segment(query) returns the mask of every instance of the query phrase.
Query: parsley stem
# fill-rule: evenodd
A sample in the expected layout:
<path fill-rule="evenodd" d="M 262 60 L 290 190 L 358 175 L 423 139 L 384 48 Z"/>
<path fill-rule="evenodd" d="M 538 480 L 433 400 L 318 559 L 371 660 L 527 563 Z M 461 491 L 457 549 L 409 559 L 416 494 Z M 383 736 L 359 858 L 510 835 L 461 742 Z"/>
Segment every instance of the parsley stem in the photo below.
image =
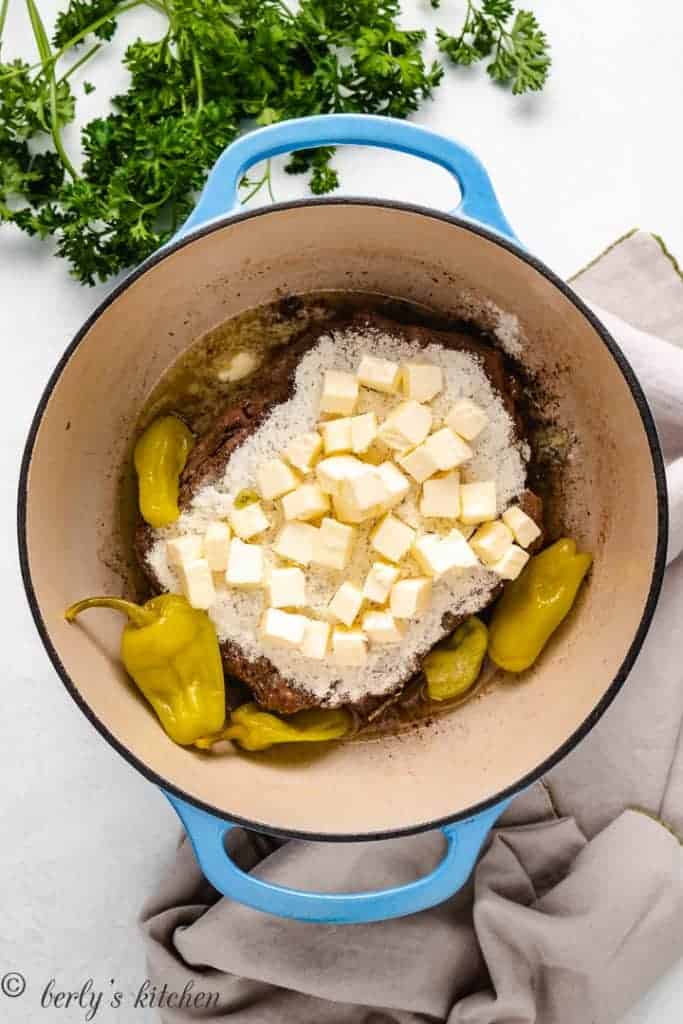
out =
<path fill-rule="evenodd" d="M 198 54 L 194 46 L 192 49 L 192 57 L 197 96 L 197 110 L 201 111 L 204 105 L 204 89 L 201 65 Z"/>
<path fill-rule="evenodd" d="M 128 2 L 120 4 L 91 23 L 66 42 L 63 46 L 52 54 L 51 61 L 56 62 L 70 49 L 102 25 L 124 13 L 139 6 L 150 6 L 162 13 L 165 13 L 163 6 L 153 0 L 128 0 Z"/>
<path fill-rule="evenodd" d="M 473 32 L 473 19 L 474 13 L 472 5 L 472 0 L 467 0 L 467 5 L 465 19 L 461 29 L 461 38 L 464 38 L 466 34 Z"/>
<path fill-rule="evenodd" d="M 7 16 L 9 4 L 9 0 L 1 0 L 0 5 L 0 52 L 2 48 L 2 38 Z"/>
<path fill-rule="evenodd" d="M 80 58 L 72 64 L 66 72 L 58 79 L 57 84 L 59 84 L 66 81 L 96 53 L 101 49 L 102 43 L 99 43 L 95 45 Z"/>
<path fill-rule="evenodd" d="M 23 68 L 15 69 L 0 76 L 0 82 L 24 72 L 40 69 L 46 70 L 49 66 L 57 62 L 72 48 L 102 25 L 128 11 L 140 6 L 148 6 L 162 13 L 166 13 L 162 5 L 154 0 L 128 0 L 94 21 L 68 40 L 62 47 L 55 51 L 45 60 L 38 61 L 27 69 Z"/>
<path fill-rule="evenodd" d="M 267 163 L 267 188 L 271 202 L 275 202 L 275 197 L 272 188 L 271 165 L 271 160 L 272 159 L 268 158 Z"/>
<path fill-rule="evenodd" d="M 61 134 L 61 126 L 59 116 L 57 85 L 54 62 L 50 63 L 51 51 L 50 43 L 37 7 L 34 0 L 26 0 L 26 4 L 40 58 L 47 67 L 49 62 L 49 71 L 46 71 L 49 91 L 50 131 L 55 147 L 64 167 L 72 178 L 76 180 L 78 176 L 63 145 Z"/>
<path fill-rule="evenodd" d="M 141 209 L 141 217 L 146 212 L 150 212 L 164 205 L 171 197 L 173 189 L 170 186 L 160 199 L 143 205 L 138 203 Z"/>
<path fill-rule="evenodd" d="M 271 159 L 266 160 L 266 168 L 262 177 L 256 180 L 249 180 L 246 176 L 240 184 L 246 186 L 252 185 L 253 187 L 241 201 L 243 206 L 260 191 L 265 185 L 267 189 L 271 201 L 275 203 L 275 197 L 272 189 L 271 172 Z"/>

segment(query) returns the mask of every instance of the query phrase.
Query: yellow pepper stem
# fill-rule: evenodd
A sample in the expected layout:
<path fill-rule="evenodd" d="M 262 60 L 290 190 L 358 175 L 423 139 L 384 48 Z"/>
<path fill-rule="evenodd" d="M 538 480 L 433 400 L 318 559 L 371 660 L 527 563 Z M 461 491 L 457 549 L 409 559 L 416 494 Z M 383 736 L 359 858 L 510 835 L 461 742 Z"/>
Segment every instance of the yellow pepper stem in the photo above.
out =
<path fill-rule="evenodd" d="M 81 612 L 90 608 L 99 607 L 109 608 L 121 612 L 127 616 L 130 623 L 139 628 L 151 625 L 157 620 L 158 616 L 154 613 L 133 602 L 121 598 L 101 597 L 94 597 L 76 602 L 65 611 L 65 619 L 72 623 Z"/>

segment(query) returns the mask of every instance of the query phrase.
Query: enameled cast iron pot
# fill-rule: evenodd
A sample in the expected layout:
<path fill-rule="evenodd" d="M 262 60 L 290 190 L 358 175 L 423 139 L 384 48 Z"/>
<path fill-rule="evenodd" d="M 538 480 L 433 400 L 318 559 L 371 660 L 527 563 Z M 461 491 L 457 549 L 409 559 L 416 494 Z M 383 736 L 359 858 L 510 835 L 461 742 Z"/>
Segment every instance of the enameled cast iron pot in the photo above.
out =
<path fill-rule="evenodd" d="M 194 212 L 173 241 L 130 275 L 97 309 L 67 349 L 42 396 L 26 447 L 19 494 L 19 537 L 23 575 L 35 623 L 56 669 L 78 705 L 113 747 L 166 793 L 187 829 L 204 872 L 217 889 L 257 909 L 313 921 L 360 922 L 408 914 L 440 902 L 464 883 L 491 825 L 509 801 L 571 750 L 594 725 L 624 683 L 650 624 L 662 578 L 666 541 L 665 476 L 653 421 L 640 387 L 617 344 L 567 285 L 519 246 L 498 204 L 488 176 L 476 157 L 461 145 L 416 126 L 378 117 L 339 115 L 281 123 L 244 136 L 228 149 L 216 164 Z M 121 620 L 104 612 L 76 627 L 65 624 L 64 608 L 85 595 L 122 592 L 109 555 L 117 532 L 117 480 L 135 420 L 150 390 L 173 361 L 204 332 L 230 317 L 284 295 L 331 289 L 356 290 L 400 297 L 448 311 L 458 290 L 468 289 L 517 315 L 527 338 L 523 360 L 531 371 L 551 378 L 558 397 L 555 419 L 578 438 L 568 472 L 566 523 L 581 546 L 595 554 L 594 570 L 574 611 L 530 673 L 422 729 L 396 737 L 332 746 L 321 754 L 272 752 L 258 755 L 201 756 L 173 744 L 126 680 L 118 656 Z M 240 213 L 237 186 L 247 168 L 266 157 L 304 148 L 344 143 L 388 147 L 431 160 L 452 172 L 463 198 L 454 215 L 402 203 L 348 197 L 283 203 Z M 434 872 L 404 887 L 379 893 L 323 894 L 280 889 L 239 871 L 224 852 L 224 836 L 236 824 L 280 836 L 336 841 L 380 839 L 441 827 L 447 838 L 446 856 Z"/>

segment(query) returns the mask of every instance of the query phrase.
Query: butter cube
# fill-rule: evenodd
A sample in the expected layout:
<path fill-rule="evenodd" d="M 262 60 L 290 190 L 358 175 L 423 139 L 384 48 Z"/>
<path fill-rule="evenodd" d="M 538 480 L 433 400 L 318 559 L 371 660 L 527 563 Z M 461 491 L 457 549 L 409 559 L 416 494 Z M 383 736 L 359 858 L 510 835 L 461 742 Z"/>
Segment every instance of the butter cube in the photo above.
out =
<path fill-rule="evenodd" d="M 360 667 L 367 662 L 367 637 L 360 628 L 347 630 L 335 626 L 332 637 L 332 647 L 333 659 L 336 664 L 351 667 L 355 666 Z"/>
<path fill-rule="evenodd" d="M 400 380 L 400 369 L 397 363 L 365 354 L 362 358 L 357 373 L 358 379 L 363 386 L 384 393 L 392 394 L 398 392 Z"/>
<path fill-rule="evenodd" d="M 351 415 L 354 411 L 358 397 L 359 389 L 358 379 L 352 374 L 341 371 L 325 371 L 323 387 L 320 403 L 320 411 L 329 414 L 345 416 Z"/>
<path fill-rule="evenodd" d="M 381 512 L 374 508 L 367 511 L 360 511 L 356 505 L 348 501 L 341 495 L 332 497 L 334 513 L 337 520 L 344 524 L 351 524 L 356 525 L 369 519 L 376 518 Z"/>
<path fill-rule="evenodd" d="M 502 515 L 503 522 L 510 528 L 518 545 L 524 548 L 529 547 L 541 534 L 541 530 L 533 519 L 529 516 L 518 506 L 511 506 Z"/>
<path fill-rule="evenodd" d="M 376 510 L 376 514 L 380 514 L 384 503 L 389 499 L 389 493 L 381 476 L 374 467 L 367 466 L 364 473 L 352 477 L 342 482 L 340 497 L 360 514 Z"/>
<path fill-rule="evenodd" d="M 276 458 L 265 462 L 257 471 L 257 480 L 262 499 L 270 501 L 277 499 L 296 488 L 300 482 L 300 477 L 282 459 Z"/>
<path fill-rule="evenodd" d="M 402 628 L 391 613 L 385 610 L 373 610 L 365 613 L 362 620 L 362 628 L 372 644 L 393 644 L 400 643 L 403 639 L 403 633 Z"/>
<path fill-rule="evenodd" d="M 455 404 L 447 416 L 446 421 L 447 426 L 458 435 L 468 441 L 472 441 L 480 434 L 487 424 L 488 418 L 484 410 L 468 399 L 460 399 Z"/>
<path fill-rule="evenodd" d="M 467 542 L 457 530 L 453 530 L 445 538 L 435 534 L 426 534 L 418 538 L 413 546 L 412 552 L 413 556 L 425 573 L 431 576 L 438 577 L 454 570 L 460 570 L 473 567 L 478 564 L 476 556 L 470 548 Z"/>
<path fill-rule="evenodd" d="M 331 630 L 332 628 L 330 623 L 318 620 L 307 618 L 305 629 L 303 642 L 301 646 L 301 654 L 307 657 L 319 660 L 324 659 L 327 652 Z"/>
<path fill-rule="evenodd" d="M 355 533 L 353 527 L 343 524 L 332 518 L 326 517 L 322 521 L 316 536 L 312 561 L 316 564 L 332 569 L 341 570 L 345 568 L 349 561 L 351 555 Z"/>
<path fill-rule="evenodd" d="M 308 432 L 293 439 L 286 447 L 283 453 L 286 460 L 295 468 L 305 475 L 311 471 L 315 462 L 321 453 L 323 444 L 322 439 L 317 432 Z"/>
<path fill-rule="evenodd" d="M 428 479 L 424 482 L 420 505 L 420 512 L 422 516 L 452 519 L 458 519 L 460 512 L 460 480 L 458 471 L 452 471 L 444 475 Z"/>
<path fill-rule="evenodd" d="M 224 572 L 227 567 L 231 531 L 229 526 L 225 523 L 220 521 L 213 521 L 208 526 L 204 536 L 204 554 L 212 572 Z"/>
<path fill-rule="evenodd" d="M 421 403 L 431 401 L 443 388 L 443 377 L 441 368 L 432 364 L 420 363 L 404 363 L 401 369 L 401 383 L 403 392 L 407 397 Z"/>
<path fill-rule="evenodd" d="M 358 454 L 367 452 L 375 439 L 378 429 L 378 423 L 376 414 L 371 412 L 360 415 L 350 418 L 351 430 L 351 447 L 354 453 Z"/>
<path fill-rule="evenodd" d="M 273 608 L 268 608 L 263 617 L 261 625 L 261 633 L 265 640 L 278 645 L 293 648 L 301 647 L 304 639 L 307 619 L 304 615 L 286 612 Z"/>
<path fill-rule="evenodd" d="M 377 604 L 384 604 L 388 599 L 393 584 L 398 580 L 400 573 L 399 569 L 394 566 L 379 562 L 374 562 L 371 567 L 366 578 L 363 589 L 363 597 L 367 600 Z"/>
<path fill-rule="evenodd" d="M 408 497 L 395 511 L 396 516 L 409 526 L 418 531 L 423 527 L 424 523 L 418 507 L 417 496 L 413 494 Z"/>
<path fill-rule="evenodd" d="M 511 530 L 505 523 L 499 520 L 486 523 L 477 529 L 470 542 L 472 548 L 484 563 L 490 564 L 499 561 L 506 553 L 508 549 L 513 543 L 513 534 Z"/>
<path fill-rule="evenodd" d="M 399 470 L 393 462 L 386 461 L 377 466 L 377 471 L 381 478 L 388 492 L 388 497 L 384 504 L 387 510 L 392 508 L 401 503 L 410 491 L 410 483 L 403 473 Z"/>
<path fill-rule="evenodd" d="M 352 426 L 353 418 L 346 417 L 324 423 L 320 425 L 320 430 L 322 434 L 325 454 L 330 455 L 336 453 L 352 451 Z"/>
<path fill-rule="evenodd" d="M 231 359 L 228 364 L 220 369 L 217 374 L 218 379 L 222 382 L 235 382 L 244 378 L 253 372 L 259 364 L 259 358 L 253 353 L 244 350 L 236 353 Z"/>
<path fill-rule="evenodd" d="M 519 546 L 512 544 L 498 561 L 491 564 L 489 568 L 505 579 L 510 580 L 516 579 L 520 574 L 529 560 L 530 555 Z"/>
<path fill-rule="evenodd" d="M 371 541 L 372 548 L 389 561 L 398 562 L 407 555 L 415 539 L 416 531 L 389 513 L 384 518 L 378 525 L 372 534 Z"/>
<path fill-rule="evenodd" d="M 207 559 L 197 559 L 184 563 L 181 572 L 181 579 L 184 593 L 188 601 L 193 608 L 206 610 L 216 601 L 216 595 L 211 570 Z"/>
<path fill-rule="evenodd" d="M 397 581 L 392 588 L 390 598 L 390 609 L 393 616 L 399 619 L 408 619 L 413 618 L 426 611 L 430 604 L 432 585 L 431 579 L 424 577 L 415 577 Z"/>
<path fill-rule="evenodd" d="M 377 436 L 389 447 L 398 451 L 403 451 L 421 444 L 428 435 L 432 425 L 432 413 L 429 408 L 413 400 L 408 400 L 403 402 L 389 414 L 380 427 Z"/>
<path fill-rule="evenodd" d="M 307 567 L 312 560 L 318 532 L 317 528 L 307 523 L 297 521 L 284 524 L 273 544 L 273 551 L 280 557 Z"/>
<path fill-rule="evenodd" d="M 461 508 L 460 519 L 463 524 L 468 525 L 494 520 L 496 516 L 496 486 L 495 481 L 486 481 L 466 484 L 461 484 L 460 493 Z"/>
<path fill-rule="evenodd" d="M 453 568 L 463 570 L 476 567 L 479 563 L 476 555 L 460 530 L 456 528 L 451 530 L 442 540 L 445 556 L 450 559 Z"/>
<path fill-rule="evenodd" d="M 399 457 L 398 462 L 418 483 L 422 483 L 439 470 L 439 464 L 425 443 L 420 445 L 405 455 Z"/>
<path fill-rule="evenodd" d="M 256 501 L 239 509 L 233 507 L 230 513 L 230 522 L 234 531 L 241 540 L 248 540 L 269 528 L 270 522 L 263 510 L 260 502 Z"/>
<path fill-rule="evenodd" d="M 228 585 L 237 586 L 259 586 L 263 584 L 264 571 L 263 548 L 258 544 L 248 544 L 237 538 L 233 537 L 230 543 L 226 581 Z"/>
<path fill-rule="evenodd" d="M 430 576 L 439 576 L 443 571 L 439 554 L 439 550 L 441 539 L 439 535 L 431 533 L 427 533 L 417 538 L 412 548 L 411 554 L 420 566 L 420 568 Z"/>
<path fill-rule="evenodd" d="M 284 517 L 287 521 L 295 519 L 307 521 L 319 518 L 329 510 L 330 504 L 328 497 L 317 483 L 308 483 L 300 486 L 282 498 L 282 506 Z"/>
<path fill-rule="evenodd" d="M 362 461 L 351 455 L 338 455 L 326 458 L 319 462 L 316 468 L 316 474 L 319 485 L 324 492 L 334 495 L 340 494 L 342 482 L 365 472 L 367 468 Z"/>
<path fill-rule="evenodd" d="M 173 567 L 181 568 L 188 563 L 202 558 L 204 553 L 204 544 L 202 536 L 198 534 L 188 534 L 171 539 L 166 542 L 166 552 L 168 563 Z"/>
<path fill-rule="evenodd" d="M 269 583 L 270 605 L 277 608 L 300 607 L 306 604 L 305 576 L 301 569 L 292 567 L 286 568 L 276 568 L 272 570 Z"/>
<path fill-rule="evenodd" d="M 454 469 L 473 457 L 473 451 L 464 441 L 449 428 L 445 427 L 432 434 L 425 442 L 424 446 L 437 464 L 439 470 L 446 471 Z"/>
<path fill-rule="evenodd" d="M 466 525 L 461 522 L 456 522 L 455 527 L 467 541 L 474 533 L 476 529 L 476 525 Z"/>
<path fill-rule="evenodd" d="M 328 610 L 334 617 L 347 626 L 352 625 L 360 610 L 363 600 L 362 592 L 355 586 L 349 582 L 345 582 L 339 588 L 328 605 Z"/>

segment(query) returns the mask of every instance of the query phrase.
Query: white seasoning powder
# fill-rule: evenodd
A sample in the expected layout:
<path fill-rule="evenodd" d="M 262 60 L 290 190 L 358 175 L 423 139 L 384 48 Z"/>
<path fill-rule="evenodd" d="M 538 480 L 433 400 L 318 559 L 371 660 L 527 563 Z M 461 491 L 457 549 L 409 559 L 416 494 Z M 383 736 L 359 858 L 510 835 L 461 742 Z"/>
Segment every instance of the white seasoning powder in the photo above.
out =
<path fill-rule="evenodd" d="M 495 320 L 493 327 L 493 333 L 502 349 L 509 355 L 513 357 L 521 357 L 524 350 L 524 342 L 522 329 L 518 317 L 514 314 L 502 310 L 490 301 L 486 306 L 494 316 Z"/>
<path fill-rule="evenodd" d="M 496 480 L 499 515 L 525 487 L 527 448 L 515 441 L 512 421 L 486 375 L 478 357 L 468 352 L 452 351 L 434 344 L 425 347 L 371 328 L 339 331 L 322 336 L 314 347 L 303 356 L 296 371 L 293 396 L 273 410 L 256 431 L 232 454 L 222 480 L 201 489 L 194 497 L 191 506 L 171 528 L 155 531 L 157 538 L 148 556 L 150 566 L 165 590 L 179 592 L 179 579 L 166 560 L 165 538 L 182 534 L 203 532 L 210 521 L 228 516 L 234 495 L 242 489 L 255 486 L 257 470 L 265 462 L 277 456 L 291 439 L 314 428 L 319 419 L 319 401 L 325 369 L 355 372 L 364 352 L 399 363 L 418 359 L 442 366 L 445 387 L 432 403 L 435 427 L 441 423 L 457 398 L 469 398 L 486 411 L 489 423 L 473 444 L 474 458 L 460 469 L 463 480 Z M 216 603 L 209 610 L 220 640 L 234 641 L 247 657 L 267 656 L 284 678 L 330 707 L 389 692 L 404 678 L 419 668 L 421 658 L 443 635 L 442 619 L 446 612 L 456 616 L 474 613 L 485 605 L 500 578 L 482 566 L 460 576 L 452 574 L 434 582 L 430 608 L 407 628 L 402 644 L 370 647 L 366 664 L 360 669 L 304 658 L 299 652 L 265 643 L 258 631 L 267 596 L 265 589 L 239 591 L 218 583 Z M 351 561 L 342 572 L 310 566 L 305 570 L 308 605 L 301 613 L 328 620 L 327 603 L 345 580 L 361 588 L 376 555 L 370 547 L 370 536 L 375 520 L 358 525 Z M 264 545 L 265 572 L 282 563 L 270 548 L 283 520 L 278 502 L 262 502 L 272 526 L 257 539 Z M 411 492 L 394 514 L 419 527 L 420 532 L 452 529 L 452 523 L 430 520 L 426 526 L 416 513 L 417 487 L 411 480 Z M 361 388 L 356 413 L 374 412 L 382 420 L 401 398 Z M 422 569 L 409 557 L 401 565 L 401 577 L 422 576 Z"/>

